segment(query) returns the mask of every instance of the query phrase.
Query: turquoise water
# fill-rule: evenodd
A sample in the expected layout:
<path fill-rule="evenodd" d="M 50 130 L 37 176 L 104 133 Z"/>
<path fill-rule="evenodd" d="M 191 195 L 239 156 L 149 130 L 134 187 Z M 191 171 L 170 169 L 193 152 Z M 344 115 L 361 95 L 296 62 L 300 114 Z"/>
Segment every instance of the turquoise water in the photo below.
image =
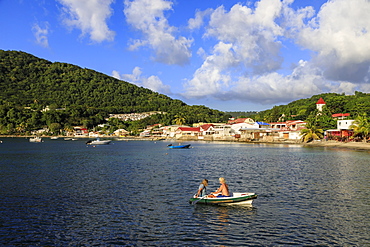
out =
<path fill-rule="evenodd" d="M 263 145 L 223 143 L 190 142 L 193 148 L 181 150 L 167 149 L 168 142 L 130 141 L 115 141 L 109 145 L 93 147 L 84 145 L 86 140 L 70 141 L 45 139 L 44 143 L 30 143 L 24 138 L 2 138 L 3 142 L 0 147 L 0 245 L 13 246 L 212 246 L 285 246 L 290 245 L 307 246 L 370 246 L 370 222 L 368 218 L 370 211 L 370 152 L 317 148 L 305 148 L 298 145 Z M 207 188 L 209 192 L 216 190 L 219 185 L 218 180 L 221 176 L 225 177 L 231 190 L 237 192 L 256 192 L 259 196 L 252 207 L 189 205 L 188 200 L 196 191 L 202 179 L 207 178 L 210 182 Z"/>

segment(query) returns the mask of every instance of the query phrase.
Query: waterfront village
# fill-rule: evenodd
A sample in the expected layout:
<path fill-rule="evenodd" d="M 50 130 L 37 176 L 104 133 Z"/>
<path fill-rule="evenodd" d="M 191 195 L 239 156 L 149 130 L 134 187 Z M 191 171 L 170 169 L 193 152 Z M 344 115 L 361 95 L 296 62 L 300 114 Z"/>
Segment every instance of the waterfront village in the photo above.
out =
<path fill-rule="evenodd" d="M 198 123 L 191 126 L 176 125 L 166 126 L 161 126 L 161 124 L 156 124 L 149 126 L 141 132 L 139 138 L 144 139 L 158 140 L 165 139 L 173 139 L 181 141 L 201 140 L 208 141 L 228 141 L 251 142 L 283 142 L 296 143 L 301 142 L 301 130 L 305 128 L 306 122 L 299 120 L 280 122 L 274 122 L 268 123 L 255 121 L 250 118 L 239 118 L 235 119 L 231 119 L 226 123 Z M 347 113 L 343 113 L 331 115 L 337 120 L 337 129 L 329 130 L 324 131 L 326 140 L 348 140 L 353 133 L 350 127 L 354 121 L 349 119 L 350 115 Z M 74 131 L 65 134 L 69 136 L 90 138 L 103 137 L 110 137 L 123 138 L 127 137 L 131 134 L 123 129 L 118 129 L 112 133 L 106 133 L 102 131 L 92 131 L 80 126 L 75 126 Z M 124 121 L 130 120 L 135 121 L 149 116 L 153 114 L 158 114 L 161 112 L 150 112 L 146 113 L 118 114 L 110 114 L 109 118 L 118 118 Z M 322 112 L 322 108 L 326 103 L 321 97 L 316 104 L 316 108 Z M 47 129 L 33 131 L 33 135 L 42 135 Z M 102 128 L 106 126 L 104 124 L 98 126 Z"/>

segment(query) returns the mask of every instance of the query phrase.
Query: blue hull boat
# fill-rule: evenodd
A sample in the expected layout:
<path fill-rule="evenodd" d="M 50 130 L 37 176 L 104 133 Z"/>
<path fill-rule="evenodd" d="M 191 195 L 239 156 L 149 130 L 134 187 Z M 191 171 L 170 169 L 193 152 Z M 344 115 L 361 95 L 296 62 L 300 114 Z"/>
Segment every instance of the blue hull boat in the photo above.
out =
<path fill-rule="evenodd" d="M 183 145 L 174 146 L 171 144 L 169 144 L 168 147 L 172 149 L 183 149 L 188 148 L 192 145 L 191 144 Z"/>

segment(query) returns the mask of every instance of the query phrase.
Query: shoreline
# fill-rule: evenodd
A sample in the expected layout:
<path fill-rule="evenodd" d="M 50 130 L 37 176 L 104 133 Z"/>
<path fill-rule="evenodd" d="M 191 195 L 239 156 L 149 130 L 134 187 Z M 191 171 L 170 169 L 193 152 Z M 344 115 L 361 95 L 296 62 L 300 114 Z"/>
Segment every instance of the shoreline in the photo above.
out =
<path fill-rule="evenodd" d="M 360 142 L 348 142 L 328 141 L 320 141 L 322 142 L 305 143 L 301 143 L 305 146 L 310 147 L 320 147 L 331 148 L 344 149 L 348 149 L 360 151 L 370 151 L 370 143 Z"/>
<path fill-rule="evenodd" d="M 299 145 L 306 147 L 319 147 L 328 148 L 343 149 L 347 149 L 361 151 L 370 151 L 370 142 L 367 143 L 363 142 L 349 142 L 327 141 L 314 141 L 309 143 L 297 142 L 293 141 L 273 142 L 266 142 L 254 141 L 248 142 L 236 141 L 232 143 L 262 144 L 270 144 Z M 114 139 L 129 140 L 157 141 L 161 139 L 157 138 L 139 137 L 101 137 L 99 138 Z M 77 137 L 55 136 L 42 136 L 42 138 L 48 138 L 52 137 L 65 138 L 88 139 L 94 139 L 97 137 Z M 29 138 L 35 136 L 23 136 L 5 135 L 0 137 L 0 142 L 2 138 Z M 171 141 L 181 142 L 192 141 L 204 141 L 202 140 L 188 140 L 168 139 L 164 140 Z M 223 142 L 222 140 L 218 140 L 215 142 Z M 230 142 L 225 140 L 224 142 Z M 206 141 L 209 142 L 214 142 L 212 141 Z"/>

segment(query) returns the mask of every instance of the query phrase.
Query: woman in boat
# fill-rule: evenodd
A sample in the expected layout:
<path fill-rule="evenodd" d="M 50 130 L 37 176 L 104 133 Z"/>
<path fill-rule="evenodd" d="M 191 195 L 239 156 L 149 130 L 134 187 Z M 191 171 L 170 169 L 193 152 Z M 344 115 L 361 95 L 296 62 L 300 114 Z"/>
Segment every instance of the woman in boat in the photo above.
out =
<path fill-rule="evenodd" d="M 203 179 L 203 180 L 200 185 L 197 193 L 195 196 L 196 198 L 198 197 L 202 197 L 206 195 L 206 186 L 208 186 L 208 181 L 207 179 Z"/>
<path fill-rule="evenodd" d="M 226 181 L 222 176 L 221 178 L 220 176 L 219 181 L 221 184 L 221 185 L 218 189 L 218 190 L 210 194 L 213 195 L 217 194 L 217 197 L 229 197 L 230 195 L 229 191 L 228 186 L 226 183 Z"/>

